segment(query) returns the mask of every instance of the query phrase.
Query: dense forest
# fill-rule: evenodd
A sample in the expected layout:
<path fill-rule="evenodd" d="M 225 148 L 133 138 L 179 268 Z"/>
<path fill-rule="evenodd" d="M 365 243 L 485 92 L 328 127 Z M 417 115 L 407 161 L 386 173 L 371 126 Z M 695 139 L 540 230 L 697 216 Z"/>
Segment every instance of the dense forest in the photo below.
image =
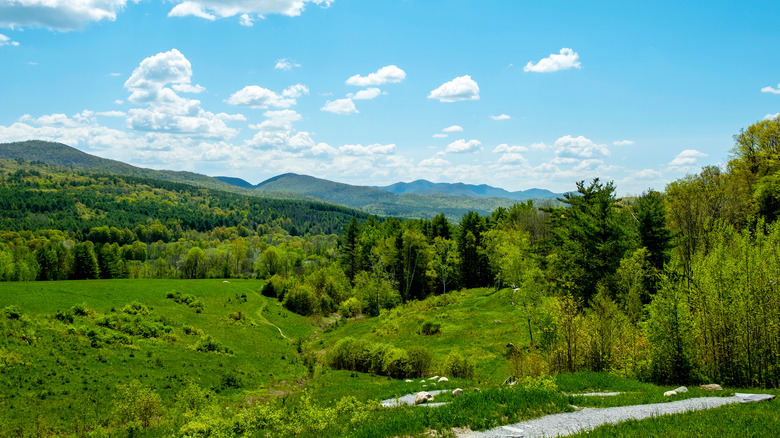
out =
<path fill-rule="evenodd" d="M 402 303 L 480 286 L 513 289 L 515 310 L 526 316 L 527 345 L 519 347 L 514 358 L 519 373 L 602 370 L 658 382 L 693 382 L 713 379 L 733 385 L 776 387 L 780 384 L 780 221 L 780 117 L 757 123 L 738 133 L 727 168 L 709 167 L 669 184 L 663 192 L 649 190 L 636 197 L 617 198 L 615 184 L 597 179 L 577 182 L 575 191 L 560 198 L 561 206 L 539 206 L 530 201 L 495 210 L 490 216 L 467 212 L 456 225 L 440 214 L 431 220 L 403 220 L 369 216 L 339 206 L 298 201 L 273 201 L 145 178 L 76 171 L 38 162 L 3 160 L 0 176 L 0 279 L 10 281 L 110 278 L 262 278 L 262 294 L 276 298 L 287 308 L 302 315 L 381 316 Z"/>

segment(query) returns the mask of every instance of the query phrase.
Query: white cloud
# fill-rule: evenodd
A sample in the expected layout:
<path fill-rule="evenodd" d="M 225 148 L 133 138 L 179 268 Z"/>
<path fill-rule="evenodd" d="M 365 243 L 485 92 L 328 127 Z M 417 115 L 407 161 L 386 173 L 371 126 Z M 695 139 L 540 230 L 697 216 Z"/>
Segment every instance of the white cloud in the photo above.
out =
<path fill-rule="evenodd" d="M 669 163 L 669 167 L 675 168 L 688 167 L 696 166 L 698 162 L 698 158 L 702 158 L 708 156 L 707 154 L 701 152 L 696 150 L 689 149 L 681 152 Z"/>
<path fill-rule="evenodd" d="M 767 120 L 775 119 L 776 118 L 780 118 L 780 113 L 775 113 L 777 114 L 766 114 L 764 119 Z"/>
<path fill-rule="evenodd" d="M 451 163 L 448 161 L 439 157 L 433 157 L 426 159 L 422 160 L 417 166 L 424 167 L 442 167 L 451 166 Z"/>
<path fill-rule="evenodd" d="M 523 153 L 528 151 L 529 147 L 516 145 L 511 146 L 507 144 L 500 144 L 492 151 L 495 153 Z"/>
<path fill-rule="evenodd" d="M 284 58 L 277 60 L 277 61 L 274 67 L 275 69 L 288 71 L 294 68 L 300 67 L 302 65 L 292 62 L 292 61 L 285 58 Z"/>
<path fill-rule="evenodd" d="M 107 117 L 125 117 L 126 115 L 127 114 L 121 111 L 106 111 L 104 112 L 96 112 L 95 115 Z"/>
<path fill-rule="evenodd" d="M 349 93 L 348 97 L 354 100 L 370 100 L 375 98 L 381 94 L 381 90 L 377 88 L 370 88 L 361 90 L 353 94 Z"/>
<path fill-rule="evenodd" d="M 617 141 L 614 141 L 612 144 L 615 146 L 626 146 L 633 145 L 635 142 L 631 140 L 621 140 Z"/>
<path fill-rule="evenodd" d="M 443 129 L 441 130 L 444 132 L 450 133 L 455 132 L 461 132 L 464 130 L 461 126 L 457 125 L 453 125 Z"/>
<path fill-rule="evenodd" d="M 175 134 L 189 134 L 207 137 L 215 137 L 230 138 L 237 135 L 238 131 L 227 126 L 225 121 L 245 119 L 242 115 L 215 114 L 204 110 L 200 107 L 200 101 L 181 97 L 174 90 L 181 92 L 196 93 L 205 90 L 200 86 L 191 84 L 192 69 L 189 61 L 175 48 L 144 59 L 134 71 L 124 85 L 131 94 L 128 99 L 134 104 L 145 105 L 145 108 L 135 108 L 128 111 L 127 127 L 134 130 Z"/>
<path fill-rule="evenodd" d="M 528 161 L 522 154 L 518 153 L 511 152 L 504 154 L 499 158 L 498 163 L 503 164 L 522 164 L 527 165 Z"/>
<path fill-rule="evenodd" d="M 323 111 L 330 112 L 335 114 L 344 115 L 354 114 L 359 112 L 356 108 L 352 99 L 348 98 L 339 99 L 332 101 L 327 101 L 321 109 Z"/>
<path fill-rule="evenodd" d="M 104 20 L 114 21 L 118 12 L 126 6 L 126 0 L 2 0 L 0 4 L 0 27 L 14 28 L 19 27 L 44 27 L 64 31 L 81 28 L 91 22 L 98 22 Z"/>
<path fill-rule="evenodd" d="M 265 109 L 270 107 L 277 108 L 288 108 L 297 104 L 296 98 L 309 93 L 308 88 L 300 83 L 283 90 L 281 94 L 256 85 L 247 86 L 231 95 L 225 102 L 233 105 L 248 106 L 255 109 Z"/>
<path fill-rule="evenodd" d="M 0 34 L 0 47 L 8 45 L 11 46 L 19 46 L 18 42 L 14 41 L 9 37 L 3 34 Z"/>
<path fill-rule="evenodd" d="M 636 178 L 641 179 L 656 179 L 664 177 L 661 172 L 651 169 L 644 169 L 633 174 Z"/>
<path fill-rule="evenodd" d="M 598 154 L 599 155 L 607 156 L 610 154 L 605 145 L 596 144 L 583 136 L 573 137 L 571 135 L 567 135 L 558 139 L 553 145 L 557 148 L 556 153 L 559 155 L 568 156 L 572 156 L 588 158 Z"/>
<path fill-rule="evenodd" d="M 442 102 L 452 102 L 468 100 L 479 100 L 479 89 L 478 85 L 468 74 L 454 79 L 443 84 L 435 90 L 431 91 L 428 97 L 430 99 L 436 99 Z"/>
<path fill-rule="evenodd" d="M 175 17 L 194 16 L 212 21 L 216 19 L 248 14 L 263 16 L 269 14 L 280 14 L 290 16 L 299 16 L 308 3 L 328 7 L 335 0 L 183 0 L 175 0 L 178 4 L 169 12 L 168 17 Z"/>
<path fill-rule="evenodd" d="M 508 115 L 506 114 L 502 114 L 497 116 L 493 115 L 489 116 L 494 120 L 499 121 L 508 120 L 512 118 Z"/>
<path fill-rule="evenodd" d="M 396 144 L 390 144 L 385 145 L 379 144 L 375 144 L 364 146 L 358 144 L 356 145 L 346 145 L 339 147 L 339 151 L 348 155 L 359 156 L 376 155 L 374 154 L 383 155 L 388 155 L 395 152 Z"/>
<path fill-rule="evenodd" d="M 476 152 L 481 150 L 481 142 L 473 139 L 466 142 L 463 138 L 455 141 L 451 143 L 446 147 L 445 152 L 450 153 L 469 153 Z"/>
<path fill-rule="evenodd" d="M 579 55 L 570 48 L 562 48 L 559 54 L 551 54 L 549 57 L 542 59 L 535 64 L 528 62 L 524 68 L 524 72 L 538 72 L 543 73 L 554 72 L 574 68 L 580 69 L 582 64 L 578 61 Z"/>
<path fill-rule="evenodd" d="M 113 77 L 117 77 L 121 76 L 121 74 L 117 72 L 113 72 L 109 74 L 109 75 Z"/>
<path fill-rule="evenodd" d="M 761 92 L 766 93 L 776 94 L 780 94 L 780 84 L 778 84 L 778 88 L 774 88 L 770 86 L 764 87 L 761 90 Z"/>
<path fill-rule="evenodd" d="M 239 19 L 239 24 L 246 27 L 251 27 L 255 24 L 254 23 L 253 19 L 249 14 L 245 13 L 241 15 Z"/>
<path fill-rule="evenodd" d="M 382 85 L 388 83 L 398 83 L 404 80 L 407 74 L 401 69 L 394 65 L 390 65 L 381 68 L 377 71 L 366 76 L 355 75 L 346 80 L 346 84 L 356 86 L 360 86 L 362 87 L 374 85 Z"/>
<path fill-rule="evenodd" d="M 439 133 L 433 135 L 433 138 L 447 138 L 448 136 L 447 134 Z"/>

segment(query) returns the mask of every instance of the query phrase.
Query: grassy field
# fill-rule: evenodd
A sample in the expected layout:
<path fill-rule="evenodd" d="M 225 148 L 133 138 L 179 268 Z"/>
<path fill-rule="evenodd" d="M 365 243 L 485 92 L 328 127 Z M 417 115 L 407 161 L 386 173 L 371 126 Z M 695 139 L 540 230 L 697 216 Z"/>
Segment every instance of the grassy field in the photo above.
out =
<path fill-rule="evenodd" d="M 602 373 L 574 373 L 536 382 L 532 387 L 500 386 L 510 374 L 506 343 L 526 344 L 525 320 L 510 291 L 483 289 L 460 291 L 405 305 L 376 318 L 318 320 L 295 315 L 257 292 L 262 282 L 246 280 L 95 280 L 91 281 L 0 283 L 0 415 L 0 436 L 294 436 L 339 437 L 426 436 L 432 430 L 451 437 L 453 428 L 483 429 L 581 407 L 606 407 L 670 401 L 662 393 L 670 389 Z M 350 336 L 402 347 L 424 346 L 434 356 L 430 375 L 442 375 L 444 361 L 453 350 L 476 360 L 476 377 L 439 382 L 426 378 L 405 380 L 328 368 L 323 363 L 324 354 L 340 339 Z M 587 436 L 688 436 L 692 434 L 756 436 L 780 435 L 776 420 L 780 415 L 777 400 L 763 404 L 730 406 L 713 410 L 599 428 Z M 158 394 L 165 409 L 154 416 L 149 427 L 128 427 L 116 420 L 122 389 L 135 381 Z M 459 388 L 466 390 L 460 399 L 444 393 L 434 400 L 450 402 L 441 408 L 378 408 L 378 401 L 426 390 Z M 190 411 L 181 407 L 183 396 L 191 387 L 202 391 L 203 406 Z M 419 330 L 426 321 L 441 324 L 439 333 L 424 336 Z M 614 397 L 582 397 L 574 393 L 616 391 L 624 393 Z M 693 388 L 677 398 L 713 395 Z M 728 389 L 719 395 L 758 391 Z M 305 360 L 310 357 L 320 357 L 317 365 Z"/>

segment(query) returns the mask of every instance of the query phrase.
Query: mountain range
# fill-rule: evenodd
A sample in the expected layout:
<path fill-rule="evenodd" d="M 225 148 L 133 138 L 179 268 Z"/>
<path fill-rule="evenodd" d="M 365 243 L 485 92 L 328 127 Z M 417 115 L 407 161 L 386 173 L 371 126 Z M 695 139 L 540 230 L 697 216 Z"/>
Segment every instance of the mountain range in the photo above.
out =
<path fill-rule="evenodd" d="M 25 160 L 70 167 L 87 171 L 136 176 L 176 182 L 264 198 L 319 200 L 355 208 L 376 215 L 412 218 L 430 218 L 440 213 L 457 222 L 469 210 L 485 215 L 500 207 L 508 207 L 521 200 L 533 199 L 545 202 L 552 201 L 562 195 L 541 189 L 532 189 L 514 192 L 486 185 L 433 183 L 425 180 L 420 180 L 409 183 L 400 182 L 389 186 L 377 187 L 351 185 L 308 176 L 289 173 L 279 175 L 254 185 L 240 178 L 225 176 L 212 177 L 191 172 L 145 169 L 117 161 L 97 157 L 60 143 L 33 140 L 22 142 L 0 144 L 0 159 Z"/>

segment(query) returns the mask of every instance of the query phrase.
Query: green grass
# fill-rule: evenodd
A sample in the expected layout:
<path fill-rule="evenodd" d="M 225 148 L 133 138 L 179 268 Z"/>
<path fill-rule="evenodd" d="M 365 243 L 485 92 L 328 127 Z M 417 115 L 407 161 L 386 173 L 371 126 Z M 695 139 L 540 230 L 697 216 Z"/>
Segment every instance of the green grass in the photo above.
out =
<path fill-rule="evenodd" d="M 245 405 L 247 399 L 298 388 L 298 381 L 306 378 L 308 373 L 297 354 L 294 338 L 310 336 L 317 329 L 308 319 L 288 312 L 275 301 L 255 293 L 262 283 L 256 281 L 188 280 L 113 280 L 21 283 L 2 283 L 0 291 L 0 308 L 15 306 L 24 314 L 18 319 L 0 315 L 0 423 L 30 431 L 36 421 L 51 429 L 66 430 L 73 427 L 74 416 L 83 413 L 101 421 L 110 417 L 116 385 L 136 379 L 159 393 L 165 405 L 172 405 L 175 394 L 188 382 L 193 381 L 202 387 L 214 389 L 225 404 Z M 170 327 L 170 333 L 154 337 L 124 334 L 96 324 L 105 315 L 137 320 L 139 324 L 158 324 Z M 201 313 L 165 297 L 171 291 L 194 295 L 204 302 L 204 309 Z M 220 345 L 229 349 L 231 354 L 195 351 L 203 336 L 209 336 Z M 57 311 L 68 312 L 75 304 L 90 310 L 87 316 L 74 315 L 72 323 L 54 318 Z M 130 302 L 140 302 L 152 309 L 148 315 L 125 315 L 121 309 Z M 246 318 L 237 321 L 228 315 L 242 313 Z M 289 338 L 282 338 L 279 329 Z"/>

